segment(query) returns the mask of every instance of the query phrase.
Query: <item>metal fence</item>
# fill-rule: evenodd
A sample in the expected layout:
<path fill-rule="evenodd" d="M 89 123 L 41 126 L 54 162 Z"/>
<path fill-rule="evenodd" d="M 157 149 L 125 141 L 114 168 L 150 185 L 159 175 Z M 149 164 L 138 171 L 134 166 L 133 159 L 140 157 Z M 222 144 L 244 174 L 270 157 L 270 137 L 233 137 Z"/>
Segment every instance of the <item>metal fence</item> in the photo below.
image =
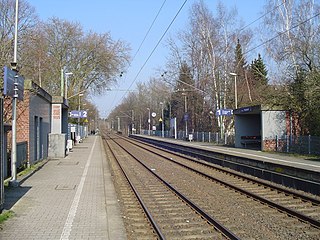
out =
<path fill-rule="evenodd" d="M 312 155 L 320 155 L 320 137 L 316 136 L 286 136 L 280 137 L 276 136 L 275 138 L 268 138 L 263 140 L 264 148 L 265 150 L 272 151 L 280 152 L 301 154 Z M 213 133 L 211 132 L 194 132 L 190 133 L 192 141 L 203 142 L 207 142 L 220 145 L 233 146 L 235 145 L 235 138 L 234 134 L 225 134 L 221 136 L 220 132 Z M 156 136 L 162 137 L 162 131 L 154 131 L 142 130 L 140 134 Z M 182 140 L 189 140 L 189 133 L 187 136 L 185 131 L 179 131 L 177 134 L 177 139 Z M 174 138 L 169 131 L 164 131 L 164 138 Z"/>
<path fill-rule="evenodd" d="M 274 150 L 278 152 L 295 153 L 299 154 L 314 155 L 320 155 L 320 137 L 316 136 L 291 136 L 285 135 L 287 136 L 280 137 L 276 136 L 276 138 L 271 138 L 264 140 L 270 142 L 274 142 L 275 146 L 274 145 Z"/>
<path fill-rule="evenodd" d="M 232 134 L 224 134 L 222 137 L 220 132 L 214 132 L 216 133 L 208 132 L 196 132 L 190 133 L 187 135 L 185 131 L 178 131 L 177 134 L 177 139 L 189 141 L 190 140 L 200 142 L 207 142 L 215 144 L 222 145 L 234 146 L 234 135 Z M 149 135 L 161 137 L 162 135 L 162 131 L 150 131 L 150 134 L 148 130 L 143 130 L 142 129 L 141 134 L 145 135 Z M 164 131 L 164 137 L 167 138 L 174 138 L 174 136 L 168 131 Z"/>

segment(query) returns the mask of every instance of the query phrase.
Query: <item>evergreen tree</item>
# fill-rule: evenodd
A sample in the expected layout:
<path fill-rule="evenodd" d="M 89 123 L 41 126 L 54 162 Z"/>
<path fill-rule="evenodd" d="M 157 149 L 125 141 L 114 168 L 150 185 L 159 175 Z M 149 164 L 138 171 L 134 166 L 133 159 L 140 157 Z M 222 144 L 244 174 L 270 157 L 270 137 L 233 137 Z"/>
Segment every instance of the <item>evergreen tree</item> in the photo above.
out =
<path fill-rule="evenodd" d="M 255 59 L 252 63 L 250 67 L 250 69 L 254 78 L 255 83 L 260 86 L 263 85 L 265 85 L 264 86 L 268 84 L 267 73 L 266 67 L 262 59 L 260 54 L 258 54 L 258 59 Z"/>
<path fill-rule="evenodd" d="M 179 75 L 179 76 L 178 80 L 177 80 L 174 93 L 172 95 L 171 104 L 172 112 L 173 116 L 177 118 L 178 125 L 178 129 L 180 130 L 184 130 L 184 126 L 185 102 L 185 95 L 182 94 L 186 94 L 187 98 L 186 99 L 187 101 L 188 115 L 191 116 L 191 107 L 189 103 L 191 103 L 192 95 L 193 94 L 192 90 L 193 90 L 191 86 L 194 86 L 194 81 L 192 77 L 191 70 L 187 63 L 183 62 L 180 68 Z"/>
<path fill-rule="evenodd" d="M 240 41 L 238 38 L 235 52 L 235 72 L 238 76 L 242 77 L 244 76 L 244 72 L 247 64 L 244 57 L 242 50 L 242 47 L 240 43 Z"/>
<path fill-rule="evenodd" d="M 243 54 L 242 47 L 240 43 L 240 42 L 239 38 L 235 49 L 235 64 L 234 71 L 237 75 L 237 97 L 238 107 L 241 107 L 249 105 L 250 103 L 247 86 L 246 76 L 246 72 L 247 64 L 245 58 Z M 234 91 L 234 86 L 233 82 L 230 83 L 232 91 L 233 93 Z M 233 104 L 230 105 L 233 106 Z M 232 81 L 234 80 L 233 78 Z"/>

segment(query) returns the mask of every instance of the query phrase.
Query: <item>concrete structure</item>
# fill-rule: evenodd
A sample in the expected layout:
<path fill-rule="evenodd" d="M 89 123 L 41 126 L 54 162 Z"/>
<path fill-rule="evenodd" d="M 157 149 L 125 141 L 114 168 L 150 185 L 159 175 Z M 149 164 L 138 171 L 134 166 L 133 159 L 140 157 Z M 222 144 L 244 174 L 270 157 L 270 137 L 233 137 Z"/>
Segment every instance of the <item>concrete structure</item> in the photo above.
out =
<path fill-rule="evenodd" d="M 65 157 L 66 153 L 67 140 L 68 128 L 68 105 L 66 100 L 61 96 L 52 96 L 51 123 L 51 132 L 49 135 L 49 141 L 48 158 L 61 158 Z"/>
<path fill-rule="evenodd" d="M 277 136 L 283 136 L 287 134 L 288 127 L 287 127 L 289 120 L 287 111 L 281 110 L 275 110 L 268 108 L 265 106 L 258 105 L 256 106 L 252 106 L 236 109 L 233 111 L 234 115 L 235 127 L 235 147 L 240 148 L 252 148 L 257 149 L 266 150 L 266 143 L 271 139 L 276 139 Z"/>

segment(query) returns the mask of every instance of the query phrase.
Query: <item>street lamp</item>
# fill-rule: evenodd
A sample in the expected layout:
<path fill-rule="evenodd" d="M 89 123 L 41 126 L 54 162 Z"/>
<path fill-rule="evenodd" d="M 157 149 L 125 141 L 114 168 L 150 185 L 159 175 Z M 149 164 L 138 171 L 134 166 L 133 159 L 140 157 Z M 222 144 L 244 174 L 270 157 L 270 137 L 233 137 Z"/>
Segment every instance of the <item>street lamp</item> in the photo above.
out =
<path fill-rule="evenodd" d="M 236 110 L 238 106 L 237 105 L 237 74 L 232 72 L 230 72 L 230 75 L 234 76 L 234 89 L 235 95 L 234 93 L 235 97 L 235 108 Z"/>
<path fill-rule="evenodd" d="M 147 108 L 148 112 L 148 135 L 151 135 L 151 119 L 150 112 L 150 108 Z"/>
<path fill-rule="evenodd" d="M 67 94 L 68 90 L 68 76 L 70 76 L 74 74 L 72 72 L 69 72 L 65 73 L 66 78 L 65 76 L 65 84 L 64 82 L 65 86 L 65 91 L 64 96 L 66 100 L 68 98 Z"/>
<path fill-rule="evenodd" d="M 85 95 L 83 93 L 79 93 L 78 95 L 79 99 L 78 97 L 79 101 L 78 102 L 78 123 L 77 121 L 78 125 L 78 130 L 77 128 L 78 132 L 77 130 L 78 133 L 77 133 L 79 141 L 80 141 L 80 117 L 81 103 L 81 96 Z"/>
<path fill-rule="evenodd" d="M 121 130 L 120 123 L 120 118 L 121 117 L 117 116 L 116 115 L 118 122 L 117 130 L 119 134 Z"/>
<path fill-rule="evenodd" d="M 183 92 L 182 95 L 184 96 L 185 112 L 184 116 L 185 124 L 186 138 L 188 138 L 188 122 L 187 107 L 187 94 Z"/>
<path fill-rule="evenodd" d="M 161 122 L 162 124 L 162 136 L 164 139 L 164 114 L 163 110 L 164 111 L 163 107 L 164 103 L 162 102 L 160 102 L 161 107 L 162 111 L 161 116 L 162 120 Z"/>
<path fill-rule="evenodd" d="M 10 185 L 16 187 L 18 186 L 17 177 L 17 171 L 16 167 L 17 155 L 16 132 L 17 132 L 16 128 L 17 114 L 17 109 L 18 85 L 17 81 L 18 75 L 16 74 L 14 78 L 14 93 L 12 101 L 12 139 L 11 160 L 11 176 Z M 17 62 L 17 57 L 18 29 L 18 16 L 19 2 L 20 1 L 16 0 L 15 15 L 15 23 L 14 44 L 14 57 L 13 62 L 11 65 L 15 67 L 15 71 L 16 70 Z M 2 195 L 2 191 L 0 194 Z"/>

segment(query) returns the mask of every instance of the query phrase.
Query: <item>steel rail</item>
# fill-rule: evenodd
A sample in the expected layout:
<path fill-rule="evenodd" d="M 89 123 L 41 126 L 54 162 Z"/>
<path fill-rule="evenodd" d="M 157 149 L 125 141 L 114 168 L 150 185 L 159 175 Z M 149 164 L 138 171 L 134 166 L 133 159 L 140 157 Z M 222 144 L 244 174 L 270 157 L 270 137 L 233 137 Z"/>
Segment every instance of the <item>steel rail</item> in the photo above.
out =
<path fill-rule="evenodd" d="M 112 139 L 115 143 L 125 151 L 143 166 L 152 174 L 157 178 L 164 184 L 169 188 L 176 194 L 191 207 L 199 214 L 202 216 L 210 223 L 222 233 L 223 235 L 232 240 L 240 240 L 240 238 L 238 237 L 232 232 L 207 213 L 199 207 L 184 195 L 177 190 L 171 184 L 167 182 L 158 175 L 147 166 L 121 145 L 113 139 Z"/>
<path fill-rule="evenodd" d="M 137 146 L 152 153 L 156 155 L 164 158 L 179 165 L 197 173 L 213 181 L 215 181 L 221 184 L 233 189 L 246 195 L 261 202 L 278 209 L 279 210 L 299 219 L 312 225 L 317 228 L 320 228 L 320 221 L 316 220 L 296 211 L 278 204 L 258 195 L 241 188 L 225 182 L 219 179 L 201 172 L 183 164 L 175 161 L 171 158 L 162 155 L 149 149 L 147 149 L 143 147 L 136 144 L 136 146 Z M 225 171 L 231 174 L 235 175 L 237 174 L 231 173 L 233 172 Z M 271 185 L 267 187 L 274 188 L 276 188 L 275 187 Z M 254 181 L 256 180 L 250 179 L 250 181 Z M 123 139 L 127 141 L 129 140 L 125 139 Z M 260 185 L 260 180 L 259 182 L 257 181 Z M 209 165 L 210 167 L 215 168 L 213 167 Z M 292 193 L 290 194 L 294 194 L 296 193 Z M 281 190 L 278 191 L 282 191 L 282 188 Z M 242 177 L 241 174 L 240 177 Z"/>
<path fill-rule="evenodd" d="M 161 147 L 153 145 L 137 139 L 134 140 L 136 141 L 143 144 L 171 154 L 180 157 L 182 157 L 189 160 L 197 163 L 202 164 L 208 167 L 220 170 L 221 171 L 226 173 L 231 174 L 249 181 L 252 181 L 265 186 L 285 193 L 292 196 L 297 197 L 305 201 L 308 201 L 316 205 L 320 205 L 320 200 L 309 196 L 297 193 L 285 188 L 279 187 L 281 186 L 272 185 L 258 179 L 248 176 L 243 175 L 218 166 L 213 166 L 207 163 L 201 162 L 191 157 L 186 155 L 182 155 L 176 152 L 171 151 Z M 199 153 L 197 155 L 201 157 L 205 157 L 207 158 L 209 157 L 213 159 L 218 159 L 210 156 Z M 123 137 L 125 140 L 130 141 L 131 139 L 129 140 Z M 237 163 L 241 166 L 242 164 Z"/>
<path fill-rule="evenodd" d="M 111 148 L 110 143 L 109 145 L 108 141 L 105 141 L 112 155 L 115 159 L 117 163 L 124 175 L 134 193 L 138 200 L 145 213 L 153 227 L 160 240 L 164 240 L 166 239 L 164 235 L 154 219 L 153 219 L 152 215 L 145 204 L 144 203 L 141 197 L 131 181 L 128 176 L 125 170 L 119 161 L 114 152 Z M 111 138 L 110 139 L 113 141 Z"/>

